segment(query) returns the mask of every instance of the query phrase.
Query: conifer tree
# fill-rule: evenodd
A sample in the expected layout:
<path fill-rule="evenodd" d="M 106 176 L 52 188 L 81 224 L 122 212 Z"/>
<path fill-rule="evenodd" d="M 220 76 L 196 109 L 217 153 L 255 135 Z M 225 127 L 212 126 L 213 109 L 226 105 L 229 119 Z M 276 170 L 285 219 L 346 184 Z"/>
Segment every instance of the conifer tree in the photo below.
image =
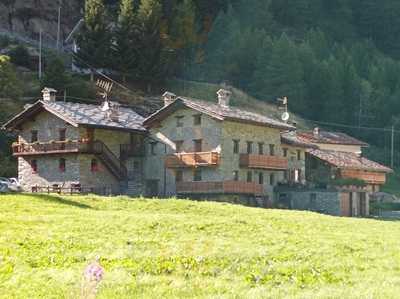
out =
<path fill-rule="evenodd" d="M 113 61 L 116 69 L 121 73 L 124 83 L 127 76 L 134 78 L 137 78 L 136 70 L 138 62 L 138 26 L 136 18 L 136 12 L 134 6 L 133 0 L 121 0 L 118 20 L 114 36 L 113 51 Z"/>
<path fill-rule="evenodd" d="M 69 79 L 67 74 L 65 70 L 65 66 L 63 61 L 60 58 L 56 57 L 51 58 L 45 69 L 44 76 L 41 83 L 42 87 L 50 87 L 55 89 L 60 92 L 64 90 L 67 86 Z"/>
<path fill-rule="evenodd" d="M 163 58 L 165 54 L 160 30 L 161 26 L 162 6 L 158 0 L 142 0 L 138 12 L 137 18 L 139 26 L 138 45 L 138 59 L 137 72 L 139 79 L 146 83 L 147 89 L 150 92 L 154 83 L 163 81 L 166 70 L 166 66 Z"/>
<path fill-rule="evenodd" d="M 110 55 L 111 37 L 107 23 L 107 18 L 106 9 L 103 3 L 103 0 L 86 0 L 85 7 L 84 25 L 78 39 L 79 50 L 77 54 L 79 58 L 77 62 L 80 65 L 85 68 L 89 67 L 84 63 L 87 63 L 96 68 L 108 67 L 110 63 L 109 57 Z"/>
<path fill-rule="evenodd" d="M 13 66 L 10 62 L 10 58 L 4 55 L 0 55 L 0 98 L 10 98 L 17 99 L 21 94 L 21 87 L 17 78 L 15 70 Z"/>

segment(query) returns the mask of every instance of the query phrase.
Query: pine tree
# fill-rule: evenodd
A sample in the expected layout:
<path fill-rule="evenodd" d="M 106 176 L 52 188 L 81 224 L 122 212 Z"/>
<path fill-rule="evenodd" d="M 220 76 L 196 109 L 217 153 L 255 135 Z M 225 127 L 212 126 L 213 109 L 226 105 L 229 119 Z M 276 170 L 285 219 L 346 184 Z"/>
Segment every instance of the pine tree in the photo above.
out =
<path fill-rule="evenodd" d="M 86 69 L 88 64 L 96 68 L 101 68 L 108 67 L 110 63 L 110 59 L 111 37 L 107 23 L 107 19 L 106 10 L 102 0 L 86 0 L 85 7 L 84 25 L 81 33 L 78 38 L 79 51 L 77 55 L 79 58 L 77 63 Z"/>
<path fill-rule="evenodd" d="M 261 98 L 272 101 L 279 97 L 286 96 L 290 98 L 291 106 L 296 112 L 303 108 L 302 105 L 304 93 L 303 69 L 297 53 L 296 46 L 284 33 L 279 39 L 274 41 L 269 59 L 270 60 L 261 62 L 254 72 L 254 77 L 258 82 L 257 86 L 252 85 L 254 89 L 256 87 Z"/>
<path fill-rule="evenodd" d="M 60 58 L 56 57 L 51 58 L 45 69 L 44 76 L 41 83 L 42 87 L 48 87 L 53 88 L 60 92 L 66 89 L 68 82 L 69 84 L 69 79 L 67 74 L 65 70 L 65 66 L 63 61 Z"/>
<path fill-rule="evenodd" d="M 158 0 L 142 0 L 138 12 L 137 20 L 140 25 L 139 27 L 138 46 L 138 66 L 137 70 L 138 76 L 147 86 L 147 90 L 150 92 L 154 83 L 161 82 L 164 78 L 166 71 L 166 65 L 164 59 L 163 60 L 165 53 L 160 30 L 161 26 L 162 6 Z"/>
<path fill-rule="evenodd" d="M 138 27 L 133 0 L 121 0 L 119 15 L 114 37 L 115 41 L 113 44 L 113 60 L 115 68 L 121 73 L 124 82 L 126 81 L 126 77 L 129 76 L 133 78 L 137 78 L 137 70 L 136 70 L 138 62 Z"/>

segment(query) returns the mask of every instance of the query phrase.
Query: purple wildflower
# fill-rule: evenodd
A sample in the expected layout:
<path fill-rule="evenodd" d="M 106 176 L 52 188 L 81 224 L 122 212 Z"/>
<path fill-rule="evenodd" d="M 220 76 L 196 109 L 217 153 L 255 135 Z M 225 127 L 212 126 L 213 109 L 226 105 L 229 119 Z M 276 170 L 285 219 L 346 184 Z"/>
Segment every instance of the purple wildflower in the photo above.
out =
<path fill-rule="evenodd" d="M 86 267 L 84 274 L 85 278 L 89 281 L 94 281 L 99 282 L 102 280 L 104 272 L 104 269 L 102 268 L 98 262 L 94 262 Z"/>

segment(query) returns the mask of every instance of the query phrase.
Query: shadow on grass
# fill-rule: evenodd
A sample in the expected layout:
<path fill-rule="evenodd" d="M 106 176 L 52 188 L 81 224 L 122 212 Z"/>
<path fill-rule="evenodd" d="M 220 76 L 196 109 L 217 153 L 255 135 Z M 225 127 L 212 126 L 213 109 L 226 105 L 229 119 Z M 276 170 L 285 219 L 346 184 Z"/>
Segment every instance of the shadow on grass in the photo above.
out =
<path fill-rule="evenodd" d="M 72 206 L 84 209 L 91 209 L 93 208 L 89 205 L 74 201 L 63 198 L 61 196 L 57 196 L 46 194 L 28 194 L 31 196 L 38 199 L 50 202 L 55 203 Z"/>

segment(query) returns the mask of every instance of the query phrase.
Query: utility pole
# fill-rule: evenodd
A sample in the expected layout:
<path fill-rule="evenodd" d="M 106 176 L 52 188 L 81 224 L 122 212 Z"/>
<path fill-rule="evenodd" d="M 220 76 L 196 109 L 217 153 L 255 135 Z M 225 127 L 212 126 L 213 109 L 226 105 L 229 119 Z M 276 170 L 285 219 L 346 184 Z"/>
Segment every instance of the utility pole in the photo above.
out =
<path fill-rule="evenodd" d="M 58 17 L 57 34 L 57 42 L 56 46 L 58 52 L 59 51 L 60 37 L 61 18 L 61 9 L 62 1 L 60 0 L 59 3 L 58 13 Z"/>
<path fill-rule="evenodd" d="M 391 132 L 391 167 L 393 170 L 394 166 L 394 125 L 392 125 Z"/>
<path fill-rule="evenodd" d="M 42 29 L 40 29 L 39 36 L 39 61 L 38 76 L 40 80 L 42 77 Z"/>

